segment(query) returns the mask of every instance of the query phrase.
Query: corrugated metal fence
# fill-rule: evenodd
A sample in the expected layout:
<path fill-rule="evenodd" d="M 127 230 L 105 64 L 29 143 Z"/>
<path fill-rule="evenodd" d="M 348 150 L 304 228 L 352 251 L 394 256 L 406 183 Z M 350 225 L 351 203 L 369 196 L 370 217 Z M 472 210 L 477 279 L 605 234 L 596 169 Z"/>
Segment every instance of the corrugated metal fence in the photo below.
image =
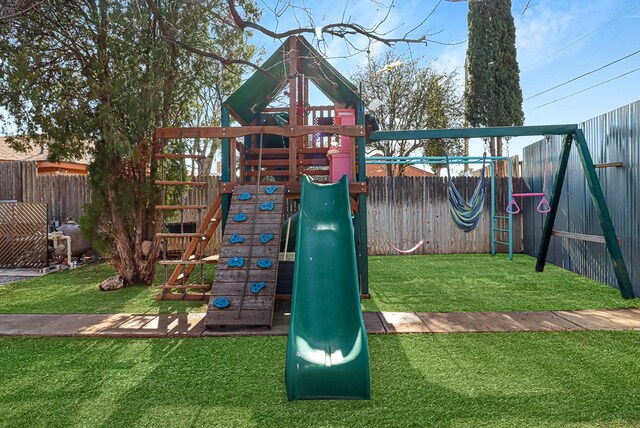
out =
<path fill-rule="evenodd" d="M 597 168 L 597 172 L 617 234 L 621 241 L 621 247 L 636 295 L 640 294 L 640 102 L 639 101 L 580 124 L 585 133 L 586 139 L 595 164 L 623 162 L 623 167 Z M 554 230 L 594 235 L 602 234 L 577 152 L 574 148 L 571 153 Z M 604 244 L 557 237 L 552 237 L 547 260 L 552 263 L 617 288 L 616 280 L 608 253 Z M 523 177 L 525 185 L 532 191 L 541 192 L 545 151 L 544 140 L 523 148 Z M 542 233 L 543 216 L 535 212 L 534 201 L 529 200 L 524 203 L 523 241 L 525 253 L 536 256 Z M 553 137 L 550 154 L 552 165 L 548 178 L 549 190 L 557 170 L 557 161 L 559 157 L 561 137 Z"/>

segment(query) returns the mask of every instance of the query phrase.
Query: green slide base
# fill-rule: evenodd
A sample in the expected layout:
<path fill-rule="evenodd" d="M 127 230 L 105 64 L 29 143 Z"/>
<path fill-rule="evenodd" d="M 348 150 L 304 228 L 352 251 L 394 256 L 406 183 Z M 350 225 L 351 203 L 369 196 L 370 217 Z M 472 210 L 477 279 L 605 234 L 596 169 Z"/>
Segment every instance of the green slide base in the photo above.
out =
<path fill-rule="evenodd" d="M 288 400 L 313 399 L 370 399 L 370 381 L 367 337 L 360 305 L 354 235 L 349 203 L 348 182 L 346 176 L 336 183 L 325 185 L 314 184 L 307 176 L 303 176 L 296 245 L 296 256 L 290 325 L 287 346 L 285 377 Z"/>

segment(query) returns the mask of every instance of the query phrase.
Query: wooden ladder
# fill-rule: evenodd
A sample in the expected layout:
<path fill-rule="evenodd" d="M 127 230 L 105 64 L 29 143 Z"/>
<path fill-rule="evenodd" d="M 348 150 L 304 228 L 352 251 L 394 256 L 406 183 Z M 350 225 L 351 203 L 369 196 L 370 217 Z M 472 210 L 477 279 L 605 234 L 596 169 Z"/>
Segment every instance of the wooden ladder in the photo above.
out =
<path fill-rule="evenodd" d="M 202 250 L 198 255 L 197 249 L 203 249 L 212 238 L 220 223 L 222 217 L 221 202 L 222 198 L 220 194 L 209 208 L 202 220 L 197 233 L 158 233 L 156 238 L 187 237 L 191 239 L 180 260 L 159 260 L 158 265 L 175 265 L 175 269 L 165 284 L 159 287 L 161 291 L 156 296 L 156 300 L 204 300 L 208 298 L 211 284 L 188 284 L 188 278 L 196 266 L 216 262 L 216 258 L 208 257 L 202 257 Z M 186 209 L 200 209 L 207 206 L 199 206 L 157 205 L 157 209 L 167 210 Z M 188 291 L 199 291 L 194 293 Z"/>

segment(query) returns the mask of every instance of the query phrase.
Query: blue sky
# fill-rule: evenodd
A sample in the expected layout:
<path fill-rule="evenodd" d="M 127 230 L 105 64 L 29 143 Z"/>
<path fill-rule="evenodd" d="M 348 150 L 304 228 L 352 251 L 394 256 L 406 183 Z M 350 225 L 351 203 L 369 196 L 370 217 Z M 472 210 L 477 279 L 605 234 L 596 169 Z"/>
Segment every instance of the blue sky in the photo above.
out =
<path fill-rule="evenodd" d="M 640 0 L 531 0 L 523 15 L 527 0 L 511 0 L 516 27 L 517 48 L 526 125 L 578 123 L 640 99 L 640 70 L 563 100 L 552 102 L 640 67 L 640 52 L 592 74 L 538 96 L 532 96 L 640 50 Z M 424 59 L 426 65 L 445 70 L 463 70 L 467 35 L 467 3 L 430 0 L 396 0 L 386 20 L 380 28 L 393 36 L 403 35 L 419 23 L 435 8 L 433 13 L 426 22 L 415 34 L 430 33 L 431 42 L 424 46 L 397 45 L 394 49 L 399 55 L 407 53 Z M 262 23 L 270 28 L 277 26 L 281 31 L 297 26 L 296 17 L 302 26 L 319 26 L 346 19 L 371 27 L 380 22 L 387 13 L 390 0 L 319 0 L 306 2 L 307 13 L 301 9 L 290 10 L 276 20 L 268 8 L 282 7 L 287 1 L 258 0 L 259 6 L 265 9 Z M 340 58 L 349 54 L 348 47 L 343 41 L 326 38 L 328 56 L 336 56 L 331 61 L 343 73 L 348 76 L 356 66 L 366 61 L 366 54 Z M 269 55 L 281 43 L 258 37 L 257 41 Z M 518 153 L 524 145 L 537 139 L 527 138 L 512 142 L 512 152 Z M 373 52 L 383 52 L 384 46 L 373 47 Z M 442 45 L 437 42 L 446 43 L 464 42 L 456 45 Z"/>
<path fill-rule="evenodd" d="M 533 95 L 640 50 L 640 0 L 530 0 L 526 12 L 522 13 L 528 0 L 513 0 L 513 14 L 516 22 L 518 60 L 520 65 L 526 125 L 547 124 L 578 123 L 640 99 L 640 70 L 563 100 L 539 107 L 544 104 L 640 68 L 640 53 L 566 85 L 529 99 Z M 300 26 L 321 26 L 333 22 L 348 20 L 370 27 L 380 24 L 380 30 L 389 32 L 389 36 L 402 36 L 433 12 L 426 22 L 413 35 L 430 34 L 428 46 L 412 45 L 397 45 L 394 49 L 399 55 L 409 53 L 417 58 L 424 58 L 425 64 L 444 70 L 462 70 L 466 49 L 467 27 L 467 3 L 432 0 L 397 0 L 389 12 L 387 6 L 392 0 L 256 0 L 260 8 L 264 9 L 262 24 L 272 29 L 285 30 Z M 334 59 L 329 60 L 347 77 L 357 66 L 366 63 L 366 54 L 345 57 L 354 52 L 341 40 L 326 38 L 324 48 Z M 267 56 L 282 43 L 256 36 L 252 41 L 263 47 Z M 512 153 L 519 153 L 523 146 L 535 140 L 530 138 L 512 142 Z M 277 19 L 273 10 L 281 11 L 289 2 L 302 7 L 289 8 Z M 380 53 L 385 50 L 383 45 L 372 46 L 372 53 Z M 479 149 L 474 149 L 471 154 L 478 154 Z M 454 45 L 438 44 L 462 42 Z"/>

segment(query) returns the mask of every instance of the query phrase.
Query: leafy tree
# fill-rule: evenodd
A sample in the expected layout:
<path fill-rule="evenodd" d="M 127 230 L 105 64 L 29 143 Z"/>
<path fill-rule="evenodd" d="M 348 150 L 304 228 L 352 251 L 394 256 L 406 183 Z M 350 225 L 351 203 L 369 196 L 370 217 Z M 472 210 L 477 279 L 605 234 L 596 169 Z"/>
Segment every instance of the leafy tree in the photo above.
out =
<path fill-rule="evenodd" d="M 320 43 L 325 35 L 346 40 L 348 45 L 359 51 L 368 50 L 372 42 L 385 44 L 438 42 L 427 33 L 412 35 L 423 30 L 428 17 L 401 38 L 389 37 L 379 29 L 385 19 L 368 28 L 343 15 L 344 21 L 317 24 L 308 12 L 309 24 L 277 32 L 259 24 L 260 13 L 252 0 L 28 0 L 4 0 L 0 5 L 0 106 L 7 109 L 21 137 L 13 140 L 15 147 L 47 143 L 52 160 L 77 157 L 89 146 L 94 157 L 89 169 L 92 198 L 82 222 L 83 231 L 100 247 L 112 255 L 112 262 L 129 283 L 151 283 L 160 245 L 152 239 L 161 226 L 155 207 L 160 191 L 152 184 L 158 173 L 158 165 L 153 155 L 160 149 L 152 138 L 156 127 L 216 124 L 219 97 L 210 97 L 215 83 L 223 97 L 238 84 L 241 65 L 267 72 L 253 62 L 253 49 L 245 43 L 253 31 L 278 39 L 301 34 L 314 35 Z M 205 146 L 202 141 L 192 140 L 172 149 L 211 154 L 216 146 Z M 309 10 L 292 2 L 283 2 L 272 9 L 277 22 L 284 13 Z M 365 44 L 356 49 L 354 38 L 364 39 Z M 208 172 L 211 162 L 210 157 L 202 167 Z M 379 1 L 371 0 L 373 6 L 380 7 Z"/>
<path fill-rule="evenodd" d="M 469 2 L 468 21 L 469 33 L 467 55 L 467 74 L 465 93 L 465 113 L 468 123 L 472 126 L 521 126 L 525 120 L 522 108 L 522 93 L 519 80 L 519 68 L 516 56 L 514 19 L 511 13 L 511 0 L 493 0 L 481 2 Z M 492 155 L 502 156 L 502 141 L 498 140 L 497 145 L 493 140 L 490 146 Z M 505 168 L 499 168 L 499 173 Z"/>
<path fill-rule="evenodd" d="M 426 128 L 431 129 L 456 128 L 462 126 L 463 112 L 463 102 L 462 98 L 459 94 L 455 74 L 433 74 L 429 79 L 427 95 L 428 96 Z M 443 156 L 446 152 L 451 156 L 460 156 L 464 155 L 464 148 L 459 139 L 430 139 L 424 148 L 424 156 Z M 444 165 L 440 164 L 431 165 L 437 176 Z"/>
<path fill-rule="evenodd" d="M 217 83 L 227 92 L 239 83 L 239 72 L 233 63 L 226 64 L 180 48 L 164 34 L 168 31 L 195 49 L 219 52 L 222 57 L 251 58 L 253 49 L 245 43 L 246 35 L 236 28 L 211 20 L 198 9 L 176 1 L 94 0 L 73 1 L 53 0 L 22 5 L 16 0 L 12 0 L 13 14 L 4 14 L 0 20 L 0 103 L 12 115 L 20 137 L 13 140 L 15 146 L 47 144 L 52 160 L 78 157 L 89 145 L 93 159 L 88 169 L 92 196 L 81 223 L 84 232 L 101 250 L 109 253 L 113 264 L 128 283 L 151 284 L 160 244 L 153 237 L 161 228 L 160 217 L 154 206 L 159 202 L 159 191 L 154 182 L 158 175 L 158 162 L 153 156 L 160 149 L 153 138 L 155 127 L 187 125 L 199 119 L 203 92 Z M 206 5 L 210 11 L 219 11 L 227 6 L 223 0 L 207 0 Z M 247 1 L 245 10 L 252 10 L 251 2 Z"/>
<path fill-rule="evenodd" d="M 382 105 L 372 113 L 376 116 L 382 129 L 391 130 L 403 130 L 433 128 L 447 128 L 460 126 L 463 117 L 462 98 L 457 89 L 455 73 L 440 73 L 428 67 L 421 66 L 419 60 L 393 57 L 393 53 L 389 52 L 377 58 L 370 58 L 366 66 L 358 70 L 351 78 L 356 82 L 363 82 L 363 99 L 366 106 L 374 100 L 382 101 Z M 460 154 L 462 150 L 460 140 L 399 140 L 382 142 L 372 141 L 368 143 L 368 153 L 386 156 L 443 156 L 446 148 L 453 154 Z M 405 165 L 395 168 L 391 165 L 387 165 L 388 174 L 403 175 Z"/>

